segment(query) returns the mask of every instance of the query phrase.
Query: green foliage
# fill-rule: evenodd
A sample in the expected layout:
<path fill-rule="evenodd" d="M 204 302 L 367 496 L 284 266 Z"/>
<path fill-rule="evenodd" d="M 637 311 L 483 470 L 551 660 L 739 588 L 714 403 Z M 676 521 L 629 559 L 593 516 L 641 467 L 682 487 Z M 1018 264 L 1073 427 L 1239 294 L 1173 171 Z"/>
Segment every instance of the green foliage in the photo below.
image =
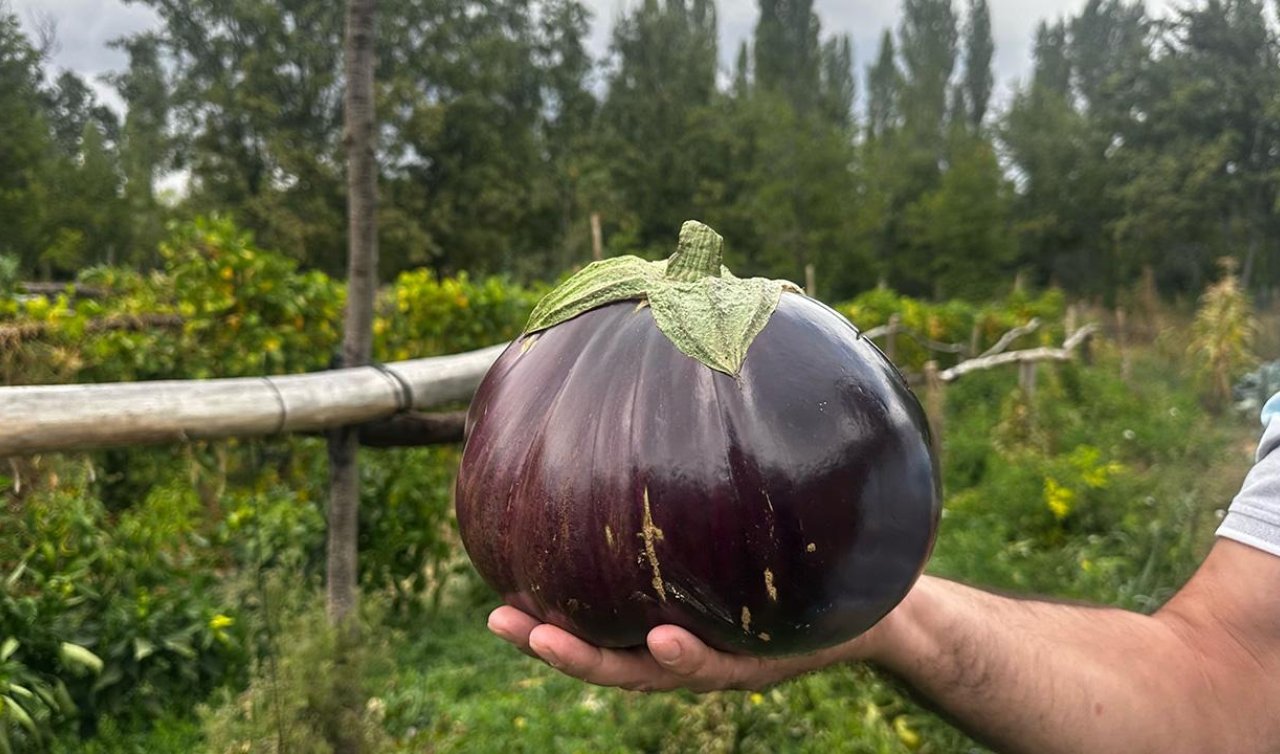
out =
<path fill-rule="evenodd" d="M 381 711 L 376 703 L 363 704 L 369 693 L 362 682 L 383 658 L 383 642 L 365 627 L 358 636 L 331 628 L 317 599 L 310 604 L 297 604 L 298 594 L 291 595 L 277 585 L 269 588 L 276 594 L 279 617 L 267 619 L 275 624 L 270 652 L 255 668 L 246 690 L 237 694 L 225 693 L 224 698 L 202 711 L 204 736 L 209 751 L 251 754 L 284 754 L 288 752 L 326 753 L 347 750 L 371 752 L 382 751 L 386 737 L 381 728 Z"/>
<path fill-rule="evenodd" d="M 258 248 L 227 218 L 217 216 L 174 228 L 172 238 L 160 246 L 172 288 L 174 310 L 184 317 L 183 337 L 175 349 L 173 371 L 188 378 L 221 377 L 313 371 L 326 368 L 339 341 L 340 321 L 345 300 L 343 288 L 320 272 L 298 272 L 294 262 Z"/>
<path fill-rule="evenodd" d="M 994 294 L 1005 285 L 1004 274 L 1013 267 L 1015 248 L 1008 217 L 1010 189 L 994 151 L 984 140 L 964 136 L 953 139 L 950 169 L 943 175 L 936 189 L 927 192 L 906 209 L 904 219 L 909 238 L 905 252 L 896 261 L 897 278 L 926 289 L 931 280 L 936 298 L 980 299 Z"/>
<path fill-rule="evenodd" d="M 1145 388 L 1139 393 L 1117 375 L 1115 355 L 1105 353 L 1102 365 L 1041 370 L 1036 397 L 1030 402 L 1012 387 L 1013 374 L 992 373 L 969 375 L 948 390 L 945 479 L 948 498 L 933 569 L 939 573 L 990 586 L 1097 601 L 1147 611 L 1159 605 L 1185 580 L 1208 544 L 1210 511 L 1228 501 L 1244 472 L 1242 458 L 1227 462 L 1229 430 L 1199 412 L 1195 392 L 1163 361 L 1146 356 L 1134 368 Z"/>
<path fill-rule="evenodd" d="M 17 257 L 10 255 L 0 254 L 0 297 L 7 297 L 13 293 L 14 286 L 18 281 L 19 261 Z"/>
<path fill-rule="evenodd" d="M 62 737 L 55 740 L 49 750 L 50 754 L 191 754 L 202 750 L 203 741 L 198 723 L 184 716 L 167 715 L 145 726 L 125 725 L 112 718 L 104 719 L 92 739 Z"/>
<path fill-rule="evenodd" d="M 361 583 L 372 593 L 391 593 L 394 607 L 409 612 L 422 607 L 438 607 L 447 587 L 458 575 L 470 575 L 470 565 L 460 556 L 460 544 L 452 515 L 454 479 L 460 455 L 455 447 L 385 450 L 374 463 L 362 463 L 359 551 Z"/>
<path fill-rule="evenodd" d="M 6 754 L 40 747 L 50 741 L 60 718 L 76 714 L 76 707 L 65 686 L 60 680 L 49 678 L 29 668 L 20 661 L 21 642 L 12 636 L 0 640 L 0 751 Z M 77 647 L 75 651 L 88 652 L 82 648 Z"/>
<path fill-rule="evenodd" d="M 520 288 L 495 277 L 473 282 L 465 273 L 454 278 L 439 279 L 428 270 L 417 270 L 401 274 L 379 304 L 379 313 L 374 325 L 375 353 L 383 360 L 400 360 L 472 350 L 511 340 L 521 332 L 534 306 L 546 290 L 542 287 Z"/>
<path fill-rule="evenodd" d="M 39 492 L 21 501 L 16 511 L 5 516 L 6 537 L 0 544 L 0 565 L 6 576 L 0 596 L 0 633 L 22 643 L 25 665 L 53 685 L 64 682 L 90 729 L 93 718 L 103 714 L 132 718 L 148 717 L 183 699 L 194 698 L 244 667 L 244 636 L 218 597 L 217 572 L 220 557 L 209 546 L 196 494 L 180 484 L 158 489 L 114 521 L 82 485 L 73 482 L 60 489 Z M 68 661 L 80 664 L 93 672 L 67 673 Z"/>

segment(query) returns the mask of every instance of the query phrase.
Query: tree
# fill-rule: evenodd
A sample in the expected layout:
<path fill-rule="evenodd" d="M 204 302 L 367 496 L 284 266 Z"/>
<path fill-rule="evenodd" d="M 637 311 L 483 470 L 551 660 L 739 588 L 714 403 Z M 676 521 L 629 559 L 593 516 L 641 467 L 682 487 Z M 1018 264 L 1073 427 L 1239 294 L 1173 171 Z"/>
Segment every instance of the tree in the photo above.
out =
<path fill-rule="evenodd" d="M 872 139 L 883 136 L 900 124 L 900 96 L 902 81 L 901 73 L 897 66 L 895 49 L 892 33 L 886 29 L 883 33 L 876 62 L 868 68 L 867 79 L 868 100 L 867 111 L 867 135 Z"/>
<path fill-rule="evenodd" d="M 1009 226 L 1008 186 L 993 149 L 986 140 L 957 132 L 957 143 L 951 146 L 951 164 L 942 177 L 938 188 L 924 195 L 905 210 L 905 222 L 908 229 L 908 249 L 898 267 L 898 278 L 916 288 L 932 283 L 932 295 L 941 298 L 957 297 L 978 300 L 997 294 L 1012 276 L 1016 247 Z"/>
<path fill-rule="evenodd" d="M 1140 115 L 1126 129 L 1126 149 L 1116 155 L 1128 178 L 1119 190 L 1125 211 L 1115 229 L 1126 254 L 1118 260 L 1130 276 L 1144 265 L 1152 266 L 1165 289 L 1198 290 L 1211 278 L 1216 258 L 1239 254 L 1242 285 L 1247 285 L 1270 257 L 1268 239 L 1274 234 L 1280 135 L 1273 104 L 1280 95 L 1280 63 L 1275 36 L 1267 24 L 1261 0 L 1210 0 L 1202 6 L 1181 11 L 1164 39 L 1166 52 L 1143 70 L 1141 94 L 1131 107 Z"/>
<path fill-rule="evenodd" d="M 171 166 L 173 154 L 173 141 L 168 131 L 171 97 L 162 62 L 161 41 L 153 34 L 144 34 L 114 42 L 113 46 L 124 50 L 130 60 L 125 71 L 111 75 L 109 79 L 127 106 L 119 148 L 124 179 L 124 198 L 131 216 L 131 253 L 123 261 L 154 261 L 153 252 L 163 232 L 162 216 L 155 195 L 155 183 L 165 169 Z"/>
<path fill-rule="evenodd" d="M 155 10 L 163 25 L 155 35 L 165 54 L 163 64 L 170 72 L 170 100 L 177 133 L 187 136 L 174 146 L 192 175 L 191 211 L 231 211 L 264 244 L 337 274 L 343 267 L 341 147 L 341 87 L 342 12 L 339 4 L 292 0 L 246 0 L 229 4 L 220 0 L 136 0 Z"/>
<path fill-rule="evenodd" d="M 821 59 L 821 72 L 819 92 L 820 98 L 820 115 L 828 122 L 842 129 L 851 129 L 853 125 L 853 108 L 856 96 L 856 83 L 853 72 L 853 58 L 852 41 L 846 34 L 828 39 L 822 46 Z"/>
<path fill-rule="evenodd" d="M 119 121 L 113 111 L 97 102 L 92 91 L 82 78 L 70 71 L 63 71 L 56 80 L 52 88 L 45 92 L 45 113 L 53 133 L 55 144 L 64 156 L 72 157 L 80 153 L 81 140 L 87 126 L 91 124 L 97 127 L 104 140 L 111 142 L 118 141 L 120 133 Z"/>
<path fill-rule="evenodd" d="M 52 148 L 49 131 L 44 115 L 40 85 L 42 76 L 39 53 L 22 32 L 17 17 L 0 1 L 0 112 L 4 113 L 4 127 L 0 129 L 0 226 L 6 230 L 0 236 L 0 255 L 16 257 L 20 262 L 20 271 L 27 274 L 35 268 L 44 211 L 47 206 L 44 173 Z"/>
<path fill-rule="evenodd" d="M 760 13 L 754 34 L 755 81 L 760 88 L 786 94 L 797 110 L 805 111 L 814 105 L 819 93 L 823 53 L 819 40 L 819 21 L 812 8 L 812 0 L 759 0 Z"/>
<path fill-rule="evenodd" d="M 939 141 L 945 130 L 950 81 L 956 64 L 958 37 L 958 23 L 951 0 L 904 0 L 903 17 L 899 34 L 900 52 L 904 67 L 904 79 L 901 99 L 906 126 L 922 144 Z"/>
<path fill-rule="evenodd" d="M 1070 54 L 1077 91 L 1085 108 L 1099 123 L 1114 127 L 1124 121 L 1145 61 L 1150 53 L 1149 37 L 1151 26 L 1140 0 L 1090 0 L 1070 25 Z"/>
<path fill-rule="evenodd" d="M 1051 92 L 1065 99 L 1071 94 L 1071 63 L 1068 57 L 1068 38 L 1065 22 L 1060 20 L 1052 24 L 1041 22 L 1037 28 L 1033 56 L 1034 64 L 1032 85 L 1046 91 Z"/>
<path fill-rule="evenodd" d="M 707 165 L 705 157 L 715 149 L 709 145 L 711 122 L 705 117 L 716 93 L 717 35 L 715 7 L 709 0 L 647 0 L 634 11 L 621 19 L 614 29 L 607 94 L 602 107 L 603 143 L 619 204 L 617 212 L 630 215 L 621 219 L 617 240 L 631 249 L 666 249 L 694 205 L 708 169 L 726 169 Z"/>
<path fill-rule="evenodd" d="M 558 179 L 548 167 L 545 120 L 559 109 L 558 98 L 573 87 L 575 30 L 538 31 L 536 5 L 528 0 L 488 0 L 465 6 L 443 0 L 397 0 L 385 8 L 379 69 L 383 87 L 387 205 L 383 213 L 388 232 L 393 227 L 408 239 L 403 242 L 383 236 L 387 272 L 425 263 L 443 275 L 465 270 L 533 275 L 546 271 L 547 250 L 555 245 L 565 210 L 554 187 Z M 573 22 L 578 10 L 568 7 L 559 15 L 559 22 Z M 550 84 L 545 65 L 560 66 Z M 557 138 L 568 133 L 567 129 L 556 130 Z M 582 101 L 570 95 L 578 108 Z"/>
<path fill-rule="evenodd" d="M 964 31 L 965 51 L 964 94 L 970 128 L 976 133 L 982 127 L 990 101 L 994 79 L 991 67 L 995 47 L 992 37 L 990 10 L 986 0 L 970 0 Z"/>
<path fill-rule="evenodd" d="M 587 218 L 600 191 L 598 184 L 605 180 L 593 153 L 592 131 L 598 104 L 589 89 L 593 62 L 586 49 L 585 41 L 589 32 L 590 13 L 578 0 L 549 0 L 542 7 L 539 28 L 539 66 L 545 73 L 544 113 L 541 118 L 541 134 L 549 161 L 548 170 L 558 201 L 559 223 L 555 233 L 560 239 L 561 252 L 556 267 L 567 268 L 572 262 L 586 257 L 586 231 Z"/>

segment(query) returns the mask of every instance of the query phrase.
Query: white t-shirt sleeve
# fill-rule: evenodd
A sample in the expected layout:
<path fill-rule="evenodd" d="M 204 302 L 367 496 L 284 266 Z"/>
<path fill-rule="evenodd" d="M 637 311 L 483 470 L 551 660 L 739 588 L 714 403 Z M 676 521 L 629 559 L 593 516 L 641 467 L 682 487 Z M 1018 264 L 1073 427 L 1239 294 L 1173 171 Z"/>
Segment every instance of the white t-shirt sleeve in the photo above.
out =
<path fill-rule="evenodd" d="M 1229 538 L 1276 555 L 1280 557 L 1280 393 L 1268 401 L 1261 414 L 1265 430 L 1257 451 L 1256 463 L 1247 476 L 1242 488 L 1231 504 L 1227 514 L 1217 532 L 1217 536 Z"/>

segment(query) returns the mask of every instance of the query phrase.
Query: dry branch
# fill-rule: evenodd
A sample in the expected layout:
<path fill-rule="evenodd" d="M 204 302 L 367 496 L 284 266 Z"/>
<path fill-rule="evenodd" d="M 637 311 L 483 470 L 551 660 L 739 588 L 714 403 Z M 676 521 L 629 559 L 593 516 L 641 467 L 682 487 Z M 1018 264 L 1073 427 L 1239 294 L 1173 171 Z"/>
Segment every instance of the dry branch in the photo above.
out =
<path fill-rule="evenodd" d="M 301 375 L 249 378 L 0 388 L 0 456 L 232 437 L 250 437 L 300 431 L 315 431 L 385 419 L 407 408 L 424 409 L 469 399 L 483 376 L 505 346 L 496 346 L 468 353 L 398 362 L 382 367 L 364 367 Z"/>
<path fill-rule="evenodd" d="M 1014 328 L 1002 335 L 992 347 L 978 357 L 981 358 L 993 356 L 1003 352 L 1016 340 L 1020 337 L 1033 333 L 1038 329 L 1041 323 L 1038 318 L 1033 318 L 1024 325 Z"/>
<path fill-rule="evenodd" d="M 1068 338 L 1060 348 L 1044 347 L 1015 351 L 980 357 L 965 361 L 940 373 L 938 378 L 944 382 L 951 382 L 968 373 L 988 369 L 1007 364 L 1049 361 L 1068 361 L 1072 359 L 1074 351 L 1090 337 L 1096 333 L 1097 329 L 1096 325 L 1089 325 L 1079 329 Z"/>

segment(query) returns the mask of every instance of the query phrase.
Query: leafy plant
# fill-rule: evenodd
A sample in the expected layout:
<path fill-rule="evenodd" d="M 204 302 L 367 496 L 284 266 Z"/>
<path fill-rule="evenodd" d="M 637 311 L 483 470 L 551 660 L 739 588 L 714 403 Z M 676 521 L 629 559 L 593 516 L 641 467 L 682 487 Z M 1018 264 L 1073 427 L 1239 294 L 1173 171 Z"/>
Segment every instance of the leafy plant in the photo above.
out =
<path fill-rule="evenodd" d="M 20 516 L 6 516 L 6 536 L 0 544 L 0 564 L 15 564 L 0 593 L 0 633 L 22 642 L 25 665 L 37 674 L 63 682 L 90 730 L 97 715 L 150 716 L 185 700 L 190 701 L 246 667 L 245 642 L 231 608 L 218 599 L 217 568 L 219 558 L 198 526 L 198 501 L 192 492 L 170 486 L 155 489 L 147 500 L 111 521 L 102 505 L 73 484 L 66 489 L 37 493 L 23 502 Z M 93 666 L 94 673 L 67 673 L 68 667 Z"/>
<path fill-rule="evenodd" d="M 1253 347 L 1258 327 L 1248 295 L 1241 287 L 1232 265 L 1228 263 L 1224 277 L 1207 290 L 1201 298 L 1192 329 L 1192 338 L 1188 348 L 1188 355 L 1194 365 L 1195 372 L 1201 383 L 1207 405 L 1218 411 L 1229 405 L 1233 378 L 1255 362 Z"/>
<path fill-rule="evenodd" d="M 367 678 L 381 660 L 382 644 L 366 627 L 358 632 L 364 639 L 355 638 L 357 633 L 333 630 L 313 593 L 292 591 L 278 581 L 268 587 L 279 610 L 273 624 L 271 650 L 255 667 L 245 691 L 238 693 L 227 692 L 213 704 L 202 709 L 203 729 L 210 751 L 246 754 L 318 754 L 333 751 L 344 743 L 357 746 L 359 751 L 381 751 L 384 740 L 380 702 L 368 697 Z"/>

